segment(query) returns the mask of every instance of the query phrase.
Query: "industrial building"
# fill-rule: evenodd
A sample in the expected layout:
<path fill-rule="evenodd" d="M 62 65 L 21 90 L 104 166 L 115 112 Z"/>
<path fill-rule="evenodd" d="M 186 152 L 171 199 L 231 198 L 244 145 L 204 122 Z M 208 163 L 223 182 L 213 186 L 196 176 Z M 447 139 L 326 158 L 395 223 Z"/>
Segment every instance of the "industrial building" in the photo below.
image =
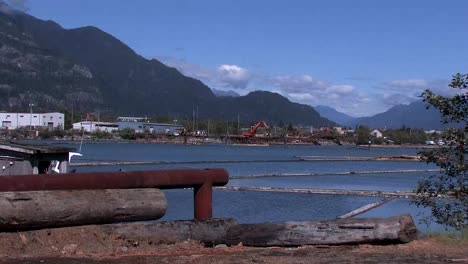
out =
<path fill-rule="evenodd" d="M 156 134 L 160 134 L 179 135 L 185 128 L 181 125 L 174 124 L 156 123 L 152 123 L 132 121 L 110 122 L 83 121 L 73 124 L 73 130 L 81 130 L 87 132 L 95 132 L 99 131 L 104 132 L 112 132 L 125 129 L 131 129 L 138 133 L 147 132 Z"/>
<path fill-rule="evenodd" d="M 107 122 L 84 121 L 83 121 L 72 124 L 73 125 L 73 129 L 76 130 L 83 130 L 87 132 L 95 132 L 99 131 L 104 132 L 111 132 L 116 131 L 120 128 L 119 127 L 117 123 Z"/>
<path fill-rule="evenodd" d="M 184 129 L 185 128 L 181 125 L 175 124 L 155 123 L 135 122 L 117 122 L 119 130 L 126 129 L 132 129 L 136 131 L 134 132 L 144 132 L 146 131 L 152 133 L 158 134 L 162 134 L 179 135 Z"/>
<path fill-rule="evenodd" d="M 49 130 L 58 129 L 64 129 L 64 114 L 56 112 L 48 113 L 11 113 L 1 112 L 0 115 L 1 129 L 15 129 L 23 127 L 31 127 L 32 129 L 41 128 L 48 128 Z"/>
<path fill-rule="evenodd" d="M 119 117 L 116 119 L 120 122 L 147 122 L 148 120 L 148 118 L 146 117 Z"/>

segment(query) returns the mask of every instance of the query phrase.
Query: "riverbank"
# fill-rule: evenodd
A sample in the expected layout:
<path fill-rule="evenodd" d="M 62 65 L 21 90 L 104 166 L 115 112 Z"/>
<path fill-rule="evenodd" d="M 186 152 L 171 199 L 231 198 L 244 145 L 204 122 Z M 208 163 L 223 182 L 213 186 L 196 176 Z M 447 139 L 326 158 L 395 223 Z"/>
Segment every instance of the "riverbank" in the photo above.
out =
<path fill-rule="evenodd" d="M 229 247 L 222 245 L 208 248 L 194 241 L 188 241 L 171 245 L 152 245 L 145 241 L 122 241 L 114 238 L 102 237 L 96 232 L 96 241 L 85 241 L 81 244 L 72 245 L 60 243 L 60 238 L 52 237 L 45 237 L 40 240 L 30 241 L 21 237 L 21 233 L 17 233 L 15 241 L 5 241 L 0 247 L 1 258 L 0 263 L 46 263 L 50 264 L 61 263 L 113 263 L 117 264 L 132 263 L 168 263 L 172 264 L 185 263 L 218 263 L 222 264 L 235 263 L 326 263 L 444 263 L 448 262 L 459 263 L 468 263 L 468 241 L 463 239 L 445 236 L 419 239 L 406 244 L 394 245 L 357 245 L 335 246 L 306 246 L 290 248 L 271 247 L 267 248 L 253 248 L 240 245 Z"/>
<path fill-rule="evenodd" d="M 330 140 L 320 140 L 312 142 L 304 142 L 291 139 L 287 142 L 280 140 L 270 140 L 258 142 L 252 142 L 251 140 L 243 141 L 231 141 L 223 137 L 213 137 L 189 136 L 185 138 L 181 136 L 164 136 L 148 138 L 143 138 L 131 140 L 127 140 L 118 138 L 94 138 L 86 135 L 82 140 L 79 136 L 74 138 L 67 136 L 44 139 L 32 138 L 13 139 L 13 141 L 35 141 L 54 142 L 79 143 L 83 142 L 83 144 L 102 143 L 132 143 L 151 144 L 196 145 L 213 145 L 211 144 L 236 146 L 255 147 L 284 146 L 333 146 L 354 147 L 362 149 L 378 148 L 395 149 L 430 149 L 437 148 L 440 146 L 416 144 L 390 145 L 381 144 L 383 145 L 357 145 L 353 142 L 340 142 L 338 145 L 336 141 Z M 0 140 L 8 141 L 12 139 L 0 138 Z"/>

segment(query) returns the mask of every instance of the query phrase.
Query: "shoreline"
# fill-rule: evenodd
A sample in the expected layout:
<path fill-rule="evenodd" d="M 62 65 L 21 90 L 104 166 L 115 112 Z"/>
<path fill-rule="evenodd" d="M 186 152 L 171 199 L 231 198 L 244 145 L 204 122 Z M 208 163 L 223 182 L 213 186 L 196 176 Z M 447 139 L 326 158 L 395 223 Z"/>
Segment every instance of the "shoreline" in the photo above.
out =
<path fill-rule="evenodd" d="M 352 147 L 360 149 L 376 149 L 380 148 L 387 149 L 436 149 L 441 146 L 417 144 L 389 145 L 355 145 L 354 143 L 344 142 L 340 145 L 337 144 L 332 141 L 319 141 L 319 146 L 315 143 L 309 143 L 305 142 L 297 143 L 272 142 L 262 143 L 226 143 L 220 140 L 209 140 L 209 138 L 203 137 L 189 137 L 186 144 L 183 139 L 167 140 L 133 140 L 111 139 L 83 139 L 82 143 L 91 144 L 113 143 L 122 144 L 127 144 L 131 143 L 144 144 L 178 145 L 220 145 L 246 147 L 257 147 L 296 146 L 300 147 L 303 146 L 314 146 L 319 147 L 323 146 Z M 5 141 L 9 141 L 28 142 L 32 141 L 37 142 L 50 142 L 50 144 L 71 143 L 81 143 L 81 139 L 73 139 L 64 138 L 62 139 L 58 138 L 56 139 L 24 139 L 8 140 L 2 139 Z"/>

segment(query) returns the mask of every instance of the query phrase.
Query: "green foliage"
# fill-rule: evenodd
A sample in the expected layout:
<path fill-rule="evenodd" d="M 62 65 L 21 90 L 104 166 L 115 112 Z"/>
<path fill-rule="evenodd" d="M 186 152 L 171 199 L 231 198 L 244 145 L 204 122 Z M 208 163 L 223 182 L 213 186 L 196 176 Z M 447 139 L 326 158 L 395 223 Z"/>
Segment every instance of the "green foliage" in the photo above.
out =
<path fill-rule="evenodd" d="M 93 138 L 98 139 L 113 139 L 113 134 L 105 131 L 96 130 L 98 131 L 96 131 L 92 134 Z"/>
<path fill-rule="evenodd" d="M 58 138 L 63 138 L 66 134 L 66 132 L 64 130 L 60 129 L 48 130 L 50 129 L 41 129 L 38 134 L 39 138 L 43 139 Z"/>
<path fill-rule="evenodd" d="M 134 129 L 126 128 L 125 129 L 119 130 L 119 134 L 122 139 L 127 140 L 133 140 L 137 139 L 137 134 Z"/>
<path fill-rule="evenodd" d="M 401 129 L 389 130 L 384 131 L 383 134 L 386 139 L 395 142 L 395 144 L 424 144 L 427 139 L 427 135 L 426 134 L 423 130 L 419 129 L 414 129 L 403 127 Z"/>
<path fill-rule="evenodd" d="M 461 242 L 462 241 L 467 241 L 468 239 L 468 228 L 463 228 L 461 229 L 456 231 L 434 232 L 429 232 L 424 235 L 426 237 L 432 238 L 436 239 L 445 244 L 456 244 Z"/>
<path fill-rule="evenodd" d="M 421 153 L 426 159 L 428 163 L 434 163 L 441 169 L 440 173 L 427 178 L 419 182 L 416 191 L 419 194 L 415 201 L 418 206 L 422 206 L 430 208 L 433 216 L 438 223 L 444 224 L 458 229 L 462 229 L 468 227 L 468 176 L 467 155 L 468 109 L 468 94 L 465 89 L 468 87 L 468 74 L 456 74 L 449 86 L 459 90 L 455 96 L 451 97 L 446 97 L 435 94 L 431 91 L 427 90 L 422 94 L 423 100 L 431 106 L 439 110 L 442 116 L 442 123 L 459 123 L 463 125 L 464 129 L 453 128 L 448 130 L 444 135 L 447 145 L 434 150 L 426 151 Z"/>
<path fill-rule="evenodd" d="M 368 127 L 364 126 L 360 126 L 355 129 L 356 140 L 356 145 L 358 145 L 369 144 L 370 138 L 370 134 L 371 130 Z"/>

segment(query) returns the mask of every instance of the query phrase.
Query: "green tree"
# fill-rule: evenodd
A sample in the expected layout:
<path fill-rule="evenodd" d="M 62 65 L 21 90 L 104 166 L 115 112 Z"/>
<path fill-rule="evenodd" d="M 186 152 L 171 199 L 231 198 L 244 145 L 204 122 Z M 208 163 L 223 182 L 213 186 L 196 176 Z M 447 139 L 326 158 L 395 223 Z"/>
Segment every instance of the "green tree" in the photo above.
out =
<path fill-rule="evenodd" d="M 355 140 L 356 145 L 370 144 L 369 143 L 371 129 L 370 131 L 369 127 L 363 126 L 358 126 L 355 130 L 356 142 Z"/>
<path fill-rule="evenodd" d="M 122 139 L 127 140 L 135 140 L 137 137 L 136 133 L 134 129 L 126 128 L 125 129 L 119 130 L 119 135 L 120 135 Z"/>
<path fill-rule="evenodd" d="M 446 97 L 436 94 L 427 89 L 422 95 L 423 100 L 429 104 L 428 107 L 433 107 L 439 110 L 441 114 L 443 123 L 458 123 L 457 127 L 463 127 L 449 129 L 445 135 L 446 145 L 437 149 L 422 152 L 428 163 L 434 163 L 441 169 L 440 173 L 431 176 L 419 182 L 416 191 L 418 195 L 414 202 L 419 206 L 429 207 L 436 222 L 460 229 L 466 228 L 468 223 L 468 169 L 466 156 L 467 152 L 468 112 L 468 93 L 464 90 L 468 88 L 468 74 L 455 74 L 449 86 L 459 91 L 452 97 Z"/>

